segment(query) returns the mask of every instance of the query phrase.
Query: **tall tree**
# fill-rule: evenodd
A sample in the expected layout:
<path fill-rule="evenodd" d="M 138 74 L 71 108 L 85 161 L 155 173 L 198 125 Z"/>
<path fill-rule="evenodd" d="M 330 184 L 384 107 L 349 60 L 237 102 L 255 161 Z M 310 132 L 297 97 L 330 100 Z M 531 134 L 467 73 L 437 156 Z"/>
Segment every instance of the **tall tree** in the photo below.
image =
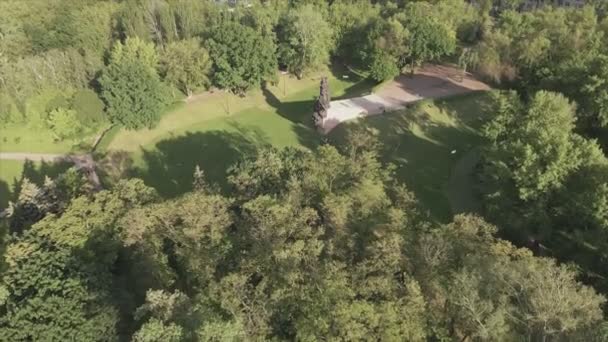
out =
<path fill-rule="evenodd" d="M 102 90 L 101 95 L 106 104 L 107 112 L 111 121 L 120 124 L 129 129 L 138 129 L 144 127 L 153 127 L 159 119 L 162 112 L 169 101 L 166 87 L 161 81 L 156 69 L 157 65 L 157 56 L 153 45 L 142 41 L 138 38 L 128 38 L 124 45 L 118 42 L 111 53 L 110 63 L 103 72 L 99 80 Z"/>
<path fill-rule="evenodd" d="M 275 79 L 277 66 L 276 53 L 276 47 L 271 37 L 265 36 L 246 26 L 235 22 L 225 21 L 212 29 L 210 39 L 205 42 L 214 63 L 214 83 L 221 88 L 243 95 L 247 90 L 259 85 L 263 81 Z"/>
<path fill-rule="evenodd" d="M 174 42 L 167 45 L 161 56 L 161 71 L 165 79 L 177 87 L 188 96 L 191 96 L 193 91 L 202 87 L 208 86 L 210 82 L 210 75 L 212 63 L 207 50 L 201 47 L 199 42 L 194 39 L 189 40 Z"/>
<path fill-rule="evenodd" d="M 300 79 L 306 71 L 313 70 L 329 63 L 330 51 L 333 49 L 332 34 L 330 26 L 320 11 L 311 5 L 307 5 L 290 9 L 281 22 L 281 29 L 278 36 L 279 40 L 279 55 L 281 63 L 287 66 L 288 70 L 293 73 Z"/>
<path fill-rule="evenodd" d="M 422 2 L 415 2 L 407 5 L 406 10 L 405 28 L 409 31 L 407 57 L 410 63 L 412 72 L 414 72 L 414 68 L 425 62 L 435 60 L 443 56 L 451 54 L 454 50 L 456 45 L 456 41 L 455 32 L 448 26 L 429 15 L 433 9 L 429 4 Z"/>

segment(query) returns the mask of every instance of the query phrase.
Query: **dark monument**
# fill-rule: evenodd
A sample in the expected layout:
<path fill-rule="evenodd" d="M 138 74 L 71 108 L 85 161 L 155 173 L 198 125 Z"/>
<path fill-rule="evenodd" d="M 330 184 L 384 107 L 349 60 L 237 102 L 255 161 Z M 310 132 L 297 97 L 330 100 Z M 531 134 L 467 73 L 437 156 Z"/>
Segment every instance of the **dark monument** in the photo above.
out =
<path fill-rule="evenodd" d="M 315 102 L 314 107 L 313 119 L 316 126 L 322 128 L 324 120 L 327 116 L 327 112 L 330 107 L 330 101 L 329 86 L 328 82 L 327 77 L 322 77 L 320 84 L 320 94 Z"/>

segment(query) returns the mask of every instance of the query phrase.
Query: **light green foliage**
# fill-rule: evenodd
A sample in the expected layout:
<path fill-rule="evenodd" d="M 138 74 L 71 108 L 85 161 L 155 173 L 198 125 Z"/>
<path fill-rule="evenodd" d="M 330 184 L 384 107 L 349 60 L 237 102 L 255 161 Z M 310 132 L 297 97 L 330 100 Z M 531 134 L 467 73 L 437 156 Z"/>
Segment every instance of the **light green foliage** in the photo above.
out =
<path fill-rule="evenodd" d="M 279 36 L 279 54 L 281 63 L 287 66 L 288 70 L 301 78 L 305 71 L 314 70 L 329 63 L 330 50 L 332 49 L 332 34 L 330 26 L 319 10 L 311 5 L 291 9 L 282 20 Z"/>
<path fill-rule="evenodd" d="M 487 128 L 488 135 L 494 142 L 492 153 L 499 159 L 494 165 L 498 177 L 506 177 L 512 180 L 522 200 L 534 199 L 560 187 L 568 175 L 575 170 L 581 162 L 581 148 L 584 143 L 584 139 L 574 133 L 574 107 L 563 95 L 541 91 L 535 95 L 525 110 L 517 110 L 518 104 L 512 105 L 505 112 L 501 112 Z"/>
<path fill-rule="evenodd" d="M 182 335 L 182 329 L 178 326 L 172 323 L 166 324 L 157 319 L 153 319 L 145 324 L 133 335 L 132 341 L 137 342 L 179 342 L 183 340 Z"/>
<path fill-rule="evenodd" d="M 277 67 L 276 52 L 276 47 L 271 37 L 265 37 L 251 28 L 241 24 L 229 21 L 225 21 L 218 26 L 213 28 L 210 39 L 206 42 L 206 46 L 209 51 L 214 63 L 214 83 L 221 88 L 243 95 L 247 90 L 260 85 L 262 81 L 271 80 L 275 77 L 275 72 Z"/>
<path fill-rule="evenodd" d="M 374 80 L 379 81 L 383 81 L 391 79 L 399 74 L 400 70 L 398 66 L 398 62 L 396 58 L 386 53 L 376 53 L 373 57 L 370 67 L 370 75 Z"/>
<path fill-rule="evenodd" d="M 209 78 L 212 65 L 209 54 L 200 44 L 195 38 L 190 40 L 175 42 L 168 45 L 162 53 L 161 60 L 161 72 L 164 76 L 165 80 L 171 83 L 177 87 L 189 97 L 192 93 L 196 89 L 208 86 L 210 82 Z"/>
<path fill-rule="evenodd" d="M 109 50 L 114 37 L 113 36 L 116 29 L 114 17 L 119 8 L 118 4 L 110 2 L 99 2 L 92 5 L 83 6 L 75 16 L 74 21 L 75 33 L 74 42 L 74 46 L 85 51 L 87 53 L 93 55 L 101 60 L 104 56 L 105 51 Z"/>
<path fill-rule="evenodd" d="M 128 38 L 124 44 L 118 43 L 114 48 L 111 55 L 110 63 L 103 72 L 99 80 L 102 90 L 101 95 L 106 104 L 108 116 L 112 122 L 121 124 L 129 129 L 136 129 L 146 127 L 152 127 L 156 124 L 169 101 L 166 87 L 161 81 L 156 69 L 157 65 L 157 55 L 152 44 L 146 43 L 138 38 Z"/>
<path fill-rule="evenodd" d="M 521 13 L 506 10 L 497 21 L 495 29 L 486 32 L 480 46 L 480 56 L 479 71 L 497 81 L 510 81 L 521 77 L 523 86 L 534 90 L 541 86 L 574 95 L 585 85 L 579 83 L 578 74 L 585 71 L 587 65 L 597 54 L 602 35 L 594 12 L 589 6 L 581 9 L 545 6 L 541 9 L 533 12 Z"/>
<path fill-rule="evenodd" d="M 15 98 L 20 103 L 25 102 L 28 98 L 37 94 L 49 88 L 66 89 L 77 89 L 86 87 L 87 84 L 91 77 L 92 70 L 88 66 L 87 60 L 74 49 L 68 49 L 66 50 L 50 50 L 40 55 L 23 57 L 14 61 L 3 61 L 0 65 L 0 89 Z"/>
<path fill-rule="evenodd" d="M 405 26 L 409 33 L 407 43 L 408 47 L 407 56 L 412 68 L 420 65 L 425 62 L 436 60 L 443 56 L 448 55 L 454 51 L 456 44 L 456 39 L 454 30 L 449 26 L 442 22 L 428 15 L 434 10 L 431 6 L 423 2 L 410 3 L 406 8 L 405 21 Z"/>
<path fill-rule="evenodd" d="M 78 119 L 76 111 L 62 108 L 58 108 L 51 111 L 48 116 L 47 120 L 47 124 L 49 128 L 53 131 L 55 135 L 58 140 L 62 140 L 76 136 L 83 128 L 83 127 Z"/>

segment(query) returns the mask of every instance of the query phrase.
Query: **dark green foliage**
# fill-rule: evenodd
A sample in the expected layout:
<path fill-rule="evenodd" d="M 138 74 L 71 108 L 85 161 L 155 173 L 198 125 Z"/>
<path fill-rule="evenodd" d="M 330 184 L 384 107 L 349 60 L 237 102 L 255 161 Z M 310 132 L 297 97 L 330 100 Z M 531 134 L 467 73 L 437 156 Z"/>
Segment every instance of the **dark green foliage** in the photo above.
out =
<path fill-rule="evenodd" d="M 156 124 L 169 101 L 168 93 L 166 87 L 161 81 L 156 69 L 157 57 L 152 45 L 143 42 L 137 38 L 127 39 L 125 45 L 119 44 L 114 48 L 110 63 L 103 72 L 99 80 L 102 90 L 101 95 L 105 102 L 108 116 L 111 121 L 120 124 L 129 129 L 136 129 L 146 127 L 150 128 Z"/>
<path fill-rule="evenodd" d="M 113 302 L 111 293 L 113 278 L 111 271 L 117 256 L 117 244 L 111 228 L 120 215 L 133 206 L 150 201 L 154 196 L 138 180 L 119 184 L 113 192 L 102 192 L 96 195 L 94 201 L 84 197 L 74 200 L 61 217 L 49 216 L 10 241 L 5 254 L 8 267 L 3 274 L 2 288 L 5 292 L 3 303 L 3 313 L 0 319 L 0 335 L 3 340 L 56 340 L 111 341 L 117 338 L 118 311 Z"/>
<path fill-rule="evenodd" d="M 266 37 L 247 26 L 231 21 L 225 21 L 218 26 L 213 28 L 210 37 L 206 44 L 214 63 L 214 83 L 221 88 L 243 95 L 247 90 L 261 85 L 262 81 L 272 80 L 276 77 L 275 72 L 277 68 L 276 47 L 271 37 Z"/>
<path fill-rule="evenodd" d="M 104 104 L 96 93 L 88 89 L 87 89 L 76 92 L 71 99 L 71 107 L 76 113 L 79 122 L 86 126 L 95 126 L 105 121 Z"/>

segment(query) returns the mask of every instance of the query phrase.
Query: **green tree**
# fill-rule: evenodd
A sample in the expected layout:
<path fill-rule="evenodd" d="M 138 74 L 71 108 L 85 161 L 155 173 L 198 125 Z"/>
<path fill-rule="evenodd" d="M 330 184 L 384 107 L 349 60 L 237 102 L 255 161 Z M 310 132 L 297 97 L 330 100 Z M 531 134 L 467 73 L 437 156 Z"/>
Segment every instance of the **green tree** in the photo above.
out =
<path fill-rule="evenodd" d="M 106 120 L 104 109 L 104 103 L 95 92 L 89 89 L 85 89 L 75 93 L 71 99 L 71 109 L 75 111 L 79 122 L 83 125 L 88 127 L 98 125 Z"/>
<path fill-rule="evenodd" d="M 319 10 L 311 5 L 307 5 L 301 7 L 293 8 L 286 14 L 281 23 L 281 29 L 279 33 L 279 55 L 281 63 L 287 66 L 288 70 L 293 73 L 300 79 L 306 71 L 313 70 L 329 63 L 330 50 L 333 50 L 332 41 L 332 34 L 330 26 Z"/>
<path fill-rule="evenodd" d="M 112 340 L 117 338 L 118 309 L 112 304 L 112 273 L 118 253 L 113 227 L 116 221 L 127 210 L 155 198 L 141 181 L 121 182 L 113 192 L 102 191 L 92 199 L 81 197 L 72 201 L 68 209 L 60 216 L 48 216 L 11 240 L 6 250 L 7 268 L 3 273 L 2 286 L 7 291 L 0 318 L 0 337 L 4 340 L 72 340 L 89 341 Z"/>
<path fill-rule="evenodd" d="M 568 175 L 575 170 L 582 163 L 581 152 L 583 147 L 586 143 L 583 138 L 573 132 L 575 120 L 573 105 L 562 95 L 548 92 L 540 91 L 533 98 L 525 110 L 517 110 L 518 105 L 508 107 L 509 109 L 499 114 L 486 128 L 487 136 L 494 141 L 493 149 L 488 159 L 492 161 L 493 171 L 497 177 L 504 177 L 513 181 L 519 195 L 522 200 L 534 199 L 560 187 Z"/>
<path fill-rule="evenodd" d="M 454 50 L 456 46 L 456 41 L 455 32 L 448 26 L 429 15 L 434 10 L 431 6 L 423 2 L 410 3 L 406 8 L 406 17 L 404 25 L 409 33 L 407 43 L 408 49 L 406 57 L 409 61 L 413 73 L 415 67 L 420 65 L 425 62 L 435 60 L 443 56 L 451 54 Z"/>
<path fill-rule="evenodd" d="M 165 80 L 171 83 L 177 87 L 189 97 L 195 89 L 208 86 L 210 82 L 209 78 L 212 65 L 208 52 L 202 48 L 197 40 L 192 39 L 190 40 L 174 42 L 167 45 L 161 56 L 161 71 L 164 76 Z"/>
<path fill-rule="evenodd" d="M 76 111 L 62 108 L 58 108 L 51 111 L 48 116 L 47 121 L 47 125 L 53 132 L 57 140 L 63 140 L 67 138 L 72 138 L 82 131 L 83 127 L 77 117 Z"/>
<path fill-rule="evenodd" d="M 153 45 L 144 42 L 137 38 L 128 38 L 124 45 L 118 42 L 111 53 L 110 63 L 103 72 L 99 80 L 102 89 L 101 95 L 106 104 L 108 116 L 112 122 L 121 124 L 129 129 L 138 129 L 144 127 L 152 127 L 156 124 L 169 101 L 166 87 L 161 81 L 156 69 L 157 63 L 157 57 Z"/>
<path fill-rule="evenodd" d="M 243 95 L 247 90 L 260 85 L 262 81 L 273 80 L 276 76 L 277 63 L 276 54 L 276 47 L 271 37 L 264 36 L 249 27 L 230 21 L 225 21 L 212 29 L 210 39 L 205 42 L 214 63 L 214 82 L 218 87 Z"/>

